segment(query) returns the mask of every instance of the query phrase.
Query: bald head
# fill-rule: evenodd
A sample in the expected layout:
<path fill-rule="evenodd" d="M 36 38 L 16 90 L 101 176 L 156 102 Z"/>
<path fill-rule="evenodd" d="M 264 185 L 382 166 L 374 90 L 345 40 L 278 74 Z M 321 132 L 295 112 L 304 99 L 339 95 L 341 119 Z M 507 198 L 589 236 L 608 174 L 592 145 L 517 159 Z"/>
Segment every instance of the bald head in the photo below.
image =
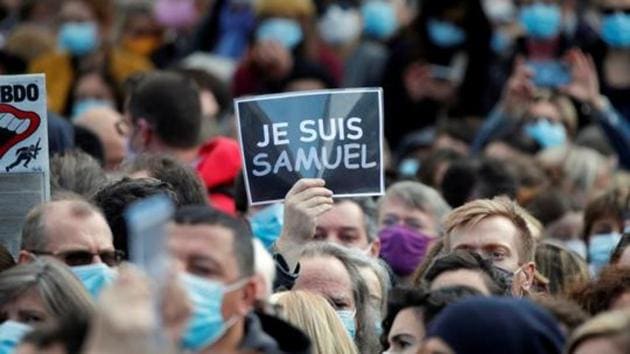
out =
<path fill-rule="evenodd" d="M 86 128 L 98 136 L 104 146 L 106 163 L 105 166 L 108 170 L 114 169 L 121 163 L 125 156 L 125 136 L 121 135 L 116 128 L 116 123 L 122 120 L 122 116 L 113 109 L 104 107 L 91 109 L 79 117 L 75 123 L 77 125 Z"/>
<path fill-rule="evenodd" d="M 79 199 L 72 199 L 48 202 L 35 207 L 28 215 L 22 233 L 22 250 L 20 254 L 20 262 L 30 259 L 29 253 L 49 253 L 54 255 L 70 251 L 87 251 L 93 253 L 98 253 L 109 250 L 114 250 L 112 233 L 105 219 L 97 209 L 86 201 Z"/>

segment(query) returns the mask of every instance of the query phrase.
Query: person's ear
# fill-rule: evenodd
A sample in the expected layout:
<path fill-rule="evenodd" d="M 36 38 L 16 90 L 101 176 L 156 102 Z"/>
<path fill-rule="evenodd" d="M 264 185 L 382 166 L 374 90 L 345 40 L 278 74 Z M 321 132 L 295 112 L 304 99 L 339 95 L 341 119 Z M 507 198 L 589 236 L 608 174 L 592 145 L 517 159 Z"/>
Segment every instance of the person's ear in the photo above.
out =
<path fill-rule="evenodd" d="M 381 245 L 380 243 L 380 239 L 376 238 L 371 244 L 370 246 L 369 253 L 370 256 L 376 258 L 379 256 L 380 252 Z"/>
<path fill-rule="evenodd" d="M 25 250 L 21 250 L 18 255 L 17 262 L 19 264 L 27 264 L 33 262 L 34 258 L 35 260 L 35 256 L 34 254 L 30 252 Z"/>
<path fill-rule="evenodd" d="M 523 290 L 529 291 L 534 283 L 534 279 L 536 271 L 536 267 L 534 262 L 529 262 L 522 266 L 523 272 L 522 280 L 523 279 L 521 286 Z"/>
<path fill-rule="evenodd" d="M 249 278 L 239 293 L 240 298 L 238 302 L 237 309 L 238 315 L 244 317 L 253 309 L 256 300 L 257 288 L 256 282 L 253 278 Z"/>

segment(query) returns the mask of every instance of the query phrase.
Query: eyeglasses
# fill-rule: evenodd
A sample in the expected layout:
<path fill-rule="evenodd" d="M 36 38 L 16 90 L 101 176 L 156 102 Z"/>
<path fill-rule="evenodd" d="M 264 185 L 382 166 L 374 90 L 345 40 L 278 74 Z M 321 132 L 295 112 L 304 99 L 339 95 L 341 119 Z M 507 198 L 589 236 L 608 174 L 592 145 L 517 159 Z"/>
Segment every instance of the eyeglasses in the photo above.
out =
<path fill-rule="evenodd" d="M 125 254 L 123 251 L 117 250 L 111 250 L 94 253 L 82 250 L 71 251 L 73 250 L 56 253 L 43 251 L 29 251 L 32 253 L 38 255 L 49 255 L 60 259 L 69 266 L 79 266 L 92 264 L 95 256 L 99 256 L 102 262 L 111 267 L 119 265 L 124 258 Z"/>

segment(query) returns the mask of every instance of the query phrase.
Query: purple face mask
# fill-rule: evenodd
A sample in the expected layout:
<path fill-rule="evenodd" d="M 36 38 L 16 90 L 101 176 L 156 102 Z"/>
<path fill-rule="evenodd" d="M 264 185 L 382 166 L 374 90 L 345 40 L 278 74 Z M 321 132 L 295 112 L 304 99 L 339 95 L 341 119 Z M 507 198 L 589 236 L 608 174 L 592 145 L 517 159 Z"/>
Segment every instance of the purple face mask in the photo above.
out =
<path fill-rule="evenodd" d="M 395 273 L 400 276 L 408 276 L 415 270 L 424 257 L 432 238 L 424 234 L 402 226 L 392 226 L 382 229 L 379 233 L 380 242 L 381 244 L 380 255 L 390 266 Z"/>

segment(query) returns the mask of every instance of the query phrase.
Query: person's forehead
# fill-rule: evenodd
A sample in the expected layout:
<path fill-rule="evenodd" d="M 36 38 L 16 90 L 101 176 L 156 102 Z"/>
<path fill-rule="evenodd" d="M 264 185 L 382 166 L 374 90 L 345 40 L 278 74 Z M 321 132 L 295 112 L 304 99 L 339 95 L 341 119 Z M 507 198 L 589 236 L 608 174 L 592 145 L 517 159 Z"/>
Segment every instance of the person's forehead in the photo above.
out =
<path fill-rule="evenodd" d="M 88 5 L 80 1 L 66 1 L 62 6 L 60 10 L 60 17 L 61 21 L 82 21 L 95 20 L 93 11 Z"/>
<path fill-rule="evenodd" d="M 500 216 L 493 216 L 482 219 L 477 224 L 458 227 L 452 230 L 449 235 L 451 249 L 464 245 L 474 248 L 481 248 L 490 245 L 501 245 L 506 246 L 515 251 L 517 250 L 518 245 L 517 241 L 519 233 L 515 225 L 507 218 Z"/>
<path fill-rule="evenodd" d="M 192 255 L 212 258 L 216 260 L 226 260 L 234 258 L 233 239 L 233 234 L 231 230 L 219 225 L 192 225 L 170 224 L 167 229 L 169 246 L 170 250 L 180 257 L 187 257 Z"/>
<path fill-rule="evenodd" d="M 386 197 L 381 204 L 379 211 L 379 216 L 383 217 L 387 215 L 392 214 L 402 218 L 414 218 L 428 220 L 434 220 L 431 214 L 423 210 L 416 208 L 412 208 L 399 198 L 393 196 L 391 197 Z"/>
<path fill-rule="evenodd" d="M 6 311 L 9 307 L 16 310 L 23 310 L 38 311 L 43 313 L 48 314 L 48 312 L 45 306 L 42 298 L 38 291 L 35 287 L 32 287 L 25 291 L 26 292 L 21 293 L 11 301 L 1 306 L 2 310 Z"/>
<path fill-rule="evenodd" d="M 78 213 L 72 210 L 72 204 L 67 202 L 59 202 L 46 209 L 44 216 L 44 225 L 48 244 L 63 248 L 75 246 L 84 246 L 89 248 L 96 247 L 101 249 L 113 247 L 113 236 L 110 228 L 103 216 L 93 210 L 87 210 Z"/>
<path fill-rule="evenodd" d="M 390 331 L 390 338 L 397 335 L 404 334 L 410 335 L 415 337 L 419 339 L 424 336 L 424 329 L 422 325 L 422 315 L 419 309 L 411 307 L 407 307 L 399 311 L 396 315 L 392 324 Z"/>
<path fill-rule="evenodd" d="M 322 215 L 318 219 L 318 227 L 325 228 L 333 228 L 350 227 L 363 228 L 363 211 L 357 204 L 351 201 L 343 201 L 333 205 L 332 209 Z"/>
<path fill-rule="evenodd" d="M 529 111 L 530 115 L 535 116 L 541 116 L 554 119 L 561 119 L 560 111 L 557 106 L 552 103 L 548 101 L 540 101 L 531 105 Z"/>
<path fill-rule="evenodd" d="M 328 298 L 341 296 L 348 297 L 352 297 L 352 283 L 348 272 L 341 261 L 333 257 L 310 257 L 300 259 L 300 274 L 294 286 L 294 290 L 306 290 L 318 293 Z"/>

